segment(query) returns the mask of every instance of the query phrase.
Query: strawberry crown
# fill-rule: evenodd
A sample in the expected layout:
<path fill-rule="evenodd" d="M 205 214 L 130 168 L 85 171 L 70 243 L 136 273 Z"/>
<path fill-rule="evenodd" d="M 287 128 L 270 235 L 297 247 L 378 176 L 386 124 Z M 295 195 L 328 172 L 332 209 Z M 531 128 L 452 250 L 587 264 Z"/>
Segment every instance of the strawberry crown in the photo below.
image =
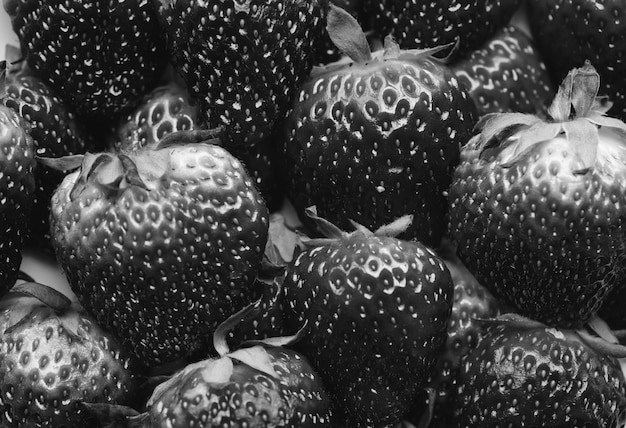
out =
<path fill-rule="evenodd" d="M 365 33 L 362 29 L 359 22 L 349 13 L 340 7 L 330 3 L 327 18 L 327 32 L 334 45 L 346 56 L 355 63 L 365 63 L 372 60 L 385 59 L 409 59 L 413 60 L 420 57 L 429 57 L 439 61 L 446 62 L 452 55 L 458 45 L 458 41 L 426 49 L 412 49 L 402 50 L 389 34 L 383 39 L 383 49 L 373 53 Z M 313 76 L 346 64 L 346 60 L 340 60 L 336 63 L 328 66 L 314 67 Z M 439 58 L 432 56 L 443 51 L 450 51 L 445 58 Z"/>
<path fill-rule="evenodd" d="M 620 120 L 605 115 L 612 105 L 606 98 L 597 96 L 600 86 L 600 76 L 590 62 L 586 61 L 583 67 L 572 69 L 563 80 L 555 97 L 548 110 L 549 118 L 543 119 L 533 114 L 513 113 L 490 113 L 483 116 L 476 125 L 476 130 L 480 131 L 478 148 L 482 156 L 487 149 L 512 145 L 513 151 L 512 159 L 500 166 L 507 168 L 523 157 L 536 145 L 559 136 L 564 136 L 582 163 L 582 168 L 573 172 L 577 174 L 585 174 L 593 168 L 596 162 L 600 127 L 609 128 L 626 138 L 626 124 Z M 515 135 L 517 139 L 508 139 Z"/>
<path fill-rule="evenodd" d="M 305 209 L 305 213 L 315 226 L 316 228 L 323 236 L 322 238 L 309 238 L 305 236 L 301 236 L 302 242 L 308 246 L 316 246 L 332 244 L 350 237 L 356 234 L 361 234 L 368 237 L 396 237 L 406 231 L 413 221 L 413 215 L 405 215 L 400 217 L 388 224 L 386 224 L 373 231 L 351 219 L 349 221 L 356 230 L 349 232 L 343 230 L 334 224 L 318 215 L 316 206 L 312 206 Z"/>

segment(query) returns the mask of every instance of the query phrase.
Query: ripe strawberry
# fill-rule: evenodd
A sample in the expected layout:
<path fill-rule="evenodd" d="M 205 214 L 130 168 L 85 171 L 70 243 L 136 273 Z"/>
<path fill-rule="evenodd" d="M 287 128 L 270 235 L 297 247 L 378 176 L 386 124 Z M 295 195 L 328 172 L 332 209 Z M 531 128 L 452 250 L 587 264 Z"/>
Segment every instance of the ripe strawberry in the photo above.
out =
<path fill-rule="evenodd" d="M 184 85 L 174 78 L 159 86 L 146 95 L 135 109 L 118 122 L 109 143 L 110 147 L 116 151 L 123 151 L 134 150 L 160 141 L 167 135 L 175 131 L 206 130 L 207 126 L 200 110 L 200 106 L 193 100 Z M 271 211 L 278 210 L 284 199 L 284 192 L 282 188 L 281 181 L 276 172 L 277 155 L 272 138 L 267 138 L 257 143 L 253 148 L 231 147 L 230 153 L 238 158 L 244 165 L 255 185 L 265 200 L 267 206 Z"/>
<path fill-rule="evenodd" d="M 371 229 L 375 229 L 405 214 L 414 214 L 414 222 L 402 238 L 418 238 L 428 245 L 435 246 L 444 234 L 447 205 L 444 193 L 449 187 L 453 171 L 459 160 L 460 146 L 470 139 L 476 118 L 476 110 L 473 102 L 447 67 L 429 56 L 429 52 L 400 52 L 390 39 L 386 39 L 387 49 L 373 59 L 366 39 L 357 22 L 348 14 L 332 6 L 328 17 L 330 35 L 336 42 L 349 41 L 353 46 L 340 45 L 355 62 L 339 66 L 329 66 L 303 84 L 293 110 L 285 124 L 284 159 L 289 198 L 305 223 L 304 209 L 315 204 L 321 216 L 343 228 L 350 227 L 349 218 Z"/>
<path fill-rule="evenodd" d="M 0 303 L 1 328 L 0 333 L 0 418 L 4 427 L 85 427 L 85 418 L 79 407 L 79 402 L 113 403 L 130 403 L 134 397 L 136 376 L 134 371 L 134 363 L 115 338 L 100 328 L 91 317 L 70 306 L 71 302 L 62 295 L 40 284 L 18 284 Z"/>
<path fill-rule="evenodd" d="M 523 427 L 531 426 L 554 427 L 621 427 L 626 421 L 626 380 L 617 359 L 596 348 L 575 331 L 554 329 L 529 320 L 509 317 L 491 323 L 475 348 L 470 350 L 463 360 L 459 377 L 460 387 L 455 413 L 457 427 L 488 427 L 492 426 Z"/>
<path fill-rule="evenodd" d="M 254 280 L 262 258 L 268 231 L 268 211 L 240 162 L 222 148 L 208 143 L 185 144 L 183 131 L 159 142 L 127 153 L 85 154 L 78 170 L 68 175 L 53 196 L 51 218 L 53 242 L 59 262 L 80 302 L 102 325 L 120 337 L 125 345 L 148 366 L 152 367 L 197 353 L 209 351 L 211 331 L 230 314 L 250 302 Z"/>
<path fill-rule="evenodd" d="M 103 428 L 115 427 L 138 428 L 172 428 L 196 426 L 206 427 L 296 427 L 307 428 L 331 426 L 330 402 L 318 375 L 314 372 L 305 357 L 283 346 L 298 338 L 282 337 L 247 345 L 231 352 L 225 343 L 226 326 L 246 315 L 248 307 L 222 324 L 215 335 L 215 346 L 220 356 L 190 364 L 156 387 L 148 401 L 146 411 L 142 413 L 117 406 L 96 406 L 88 404 L 83 407 L 93 414 Z"/>
<path fill-rule="evenodd" d="M 581 68 L 572 70 L 561 86 L 549 110 L 550 119 L 544 121 L 536 116 L 512 113 L 485 115 L 478 125 L 479 134 L 465 146 L 450 191 L 450 234 L 458 243 L 459 256 L 476 278 L 499 298 L 529 317 L 557 326 L 579 326 L 591 318 L 614 287 L 626 279 L 624 270 L 626 237 L 622 231 L 626 214 L 626 143 L 624 139 L 625 123 L 607 116 L 597 97 L 600 76 L 588 62 Z"/>
<path fill-rule="evenodd" d="M 28 129 L 34 143 L 37 156 L 56 157 L 82 153 L 96 148 L 98 144 L 83 124 L 76 117 L 73 111 L 69 109 L 55 92 L 29 69 L 18 48 L 7 46 L 6 53 L 7 60 L 10 64 L 6 78 L 6 94 L 2 101 L 4 105 L 12 109 L 30 125 Z M 49 218 L 50 214 L 50 199 L 55 189 L 62 181 L 64 173 L 38 163 L 35 169 L 35 191 L 33 197 L 33 205 L 28 223 L 29 228 L 28 245 L 51 251 Z"/>
<path fill-rule="evenodd" d="M 308 213 L 327 231 L 329 237 L 311 240 L 290 266 L 283 285 L 285 304 L 285 325 L 302 325 L 306 322 L 311 328 L 293 348 L 307 357 L 327 388 L 333 403 L 333 412 L 338 426 L 357 427 L 396 426 L 410 408 L 417 393 L 424 387 L 446 338 L 446 328 L 452 305 L 453 283 L 448 269 L 435 253 L 417 241 L 404 241 L 394 237 L 407 225 L 405 217 L 373 233 L 358 224 L 355 232 L 346 233 L 316 217 L 312 209 Z"/>
<path fill-rule="evenodd" d="M 548 104 L 553 98 L 555 94 L 550 76 L 542 59 L 539 55 L 531 38 L 523 31 L 514 26 L 508 26 L 501 29 L 489 40 L 478 49 L 449 65 L 460 82 L 464 85 L 475 102 L 480 115 L 499 112 L 515 112 L 546 115 Z"/>
<path fill-rule="evenodd" d="M 430 0 L 426 2 L 415 0 L 400 2 L 391 0 L 375 1 L 370 0 L 365 2 L 367 13 L 371 18 L 372 29 L 383 35 L 389 34 L 396 39 L 402 48 L 429 48 L 458 41 L 458 49 L 454 50 L 455 55 L 461 56 L 478 48 L 509 22 L 521 3 L 521 0 Z"/>
<path fill-rule="evenodd" d="M 203 113 L 210 127 L 226 126 L 224 143 L 229 150 L 235 145 L 249 147 L 269 136 L 271 131 L 285 116 L 297 89 L 312 67 L 316 42 L 321 39 L 327 6 L 327 0 L 274 0 L 261 2 L 248 0 L 233 3 L 219 1 L 195 2 L 187 0 L 162 1 L 160 3 L 159 15 L 163 30 L 167 33 L 168 47 L 175 66 L 181 73 L 193 96 L 200 101 Z"/>
<path fill-rule="evenodd" d="M 21 252 L 27 231 L 26 225 L 31 212 L 33 195 L 35 188 L 34 170 L 35 166 L 35 148 L 33 140 L 28 132 L 29 127 L 27 123 L 12 110 L 0 103 L 0 261 L 0 298 L 13 286 L 17 280 L 22 257 Z M 6 63 L 1 63 L 0 68 L 0 100 L 5 96 L 4 76 Z"/>
<path fill-rule="evenodd" d="M 108 118 L 131 106 L 158 80 L 166 64 L 165 45 L 156 15 L 156 7 L 153 2 L 121 1 L 104 3 L 91 0 L 76 0 L 52 3 L 40 0 L 4 0 L 4 6 L 11 19 L 13 29 L 18 36 L 22 50 L 31 69 L 61 97 L 69 107 L 82 117 L 93 116 Z"/>
<path fill-rule="evenodd" d="M 626 39 L 622 36 L 626 31 L 626 3 L 620 0 L 530 0 L 528 4 L 528 17 L 529 27 L 538 49 L 545 61 L 554 82 L 560 82 L 569 70 L 579 65 L 581 60 L 590 60 L 602 73 L 602 82 L 600 93 L 609 96 L 614 103 L 611 115 L 626 121 L 626 84 L 623 77 L 626 72 L 626 64 L 623 60 L 623 53 L 626 49 Z"/>
<path fill-rule="evenodd" d="M 199 105 L 194 102 L 185 87 L 173 79 L 158 86 L 144 96 L 139 104 L 130 112 L 118 120 L 109 144 L 114 151 L 122 151 L 135 150 L 145 146 L 157 143 L 167 135 L 177 131 L 182 131 L 205 128 L 201 115 Z"/>
<path fill-rule="evenodd" d="M 464 268 L 458 260 L 450 261 L 446 260 L 446 264 L 450 269 L 454 283 L 454 290 L 452 310 L 447 330 L 447 338 L 442 353 L 438 358 L 429 385 L 436 392 L 434 407 L 430 427 L 448 427 L 453 426 L 449 408 L 453 404 L 458 386 L 458 373 L 460 369 L 462 357 L 468 353 L 479 343 L 484 331 L 484 325 L 478 320 L 485 319 L 492 319 L 500 315 L 503 310 L 503 305 Z M 419 406 L 413 409 L 412 419 L 418 421 L 421 416 Z"/>

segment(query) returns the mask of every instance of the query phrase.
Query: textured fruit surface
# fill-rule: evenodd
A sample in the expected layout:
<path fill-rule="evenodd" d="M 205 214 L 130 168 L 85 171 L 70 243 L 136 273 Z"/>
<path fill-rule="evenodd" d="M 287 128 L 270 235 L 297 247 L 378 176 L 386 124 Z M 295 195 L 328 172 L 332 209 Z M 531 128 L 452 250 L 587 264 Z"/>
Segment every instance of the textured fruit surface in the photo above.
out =
<path fill-rule="evenodd" d="M 173 428 L 194 426 L 215 427 L 247 426 L 252 427 L 295 426 L 304 428 L 330 426 L 329 402 L 318 376 L 313 372 L 308 362 L 295 352 L 285 349 L 274 348 L 267 351 L 268 361 L 274 375 L 236 360 L 225 357 L 219 360 L 206 360 L 187 367 L 156 389 L 149 402 L 149 416 L 151 427 Z"/>
<path fill-rule="evenodd" d="M 608 96 L 615 104 L 610 114 L 626 121 L 626 88 L 623 77 L 626 70 L 626 65 L 622 59 L 626 44 L 623 34 L 626 30 L 626 4 L 619 0 L 533 0 L 528 2 L 528 20 L 531 32 L 538 49 L 545 61 L 554 82 L 560 82 L 569 70 L 580 65 L 582 61 L 589 60 L 600 70 L 602 77 L 602 86 L 600 94 Z"/>
<path fill-rule="evenodd" d="M 65 100 L 79 115 L 107 117 L 127 108 L 138 100 L 159 78 L 167 61 L 162 33 L 158 25 L 155 6 L 149 1 L 112 0 L 108 1 L 93 0 L 50 3 L 38 0 L 6 0 L 3 4 L 11 19 L 13 29 L 18 36 L 29 66 Z"/>
<path fill-rule="evenodd" d="M 294 108 L 285 125 L 284 166 L 288 181 L 288 196 L 304 222 L 307 218 L 302 214 L 307 207 L 315 204 L 321 216 L 343 228 L 350 229 L 349 218 L 373 230 L 406 214 L 414 214 L 414 221 L 402 237 L 419 239 L 430 245 L 436 245 L 444 233 L 447 204 L 444 193 L 449 187 L 453 171 L 459 160 L 460 146 L 469 140 L 476 118 L 474 103 L 446 67 L 427 57 L 414 58 L 409 54 L 401 58 L 391 58 L 350 65 L 313 76 L 303 85 Z"/>
<path fill-rule="evenodd" d="M 69 108 L 53 89 L 23 64 L 10 68 L 6 81 L 6 92 L 2 102 L 23 118 L 30 125 L 28 129 L 34 143 L 36 156 L 55 157 L 84 153 L 88 150 L 95 150 L 98 144 L 85 125 L 78 120 L 73 110 Z M 35 189 L 29 225 L 28 244 L 51 251 L 49 218 L 50 214 L 50 199 L 55 189 L 61 182 L 65 174 L 37 162 L 35 169 Z"/>
<path fill-rule="evenodd" d="M 342 241 L 309 248 L 299 254 L 290 268 L 284 283 L 284 293 L 288 307 L 285 312 L 285 324 L 302 325 L 306 321 L 310 327 L 307 334 L 293 346 L 309 360 L 324 382 L 333 401 L 333 414 L 340 426 L 392 426 L 398 424 L 411 405 L 412 398 L 425 384 L 446 336 L 446 328 L 452 305 L 452 282 L 449 271 L 437 256 L 421 244 L 388 237 L 366 237 L 359 231 Z"/>
<path fill-rule="evenodd" d="M 458 427 L 537 426 L 564 427 L 621 427 L 625 421 L 626 393 L 624 376 L 616 359 L 596 352 L 575 338 L 571 332 L 547 328 L 521 329 L 499 325 L 490 329 L 483 337 L 476 348 L 469 352 L 461 367 L 459 397 L 455 412 Z"/>
<path fill-rule="evenodd" d="M 72 311 L 61 314 L 45 306 L 38 306 L 32 308 L 20 321 L 3 331 L 0 337 L 0 404 L 3 427 L 84 427 L 86 422 L 78 408 L 78 401 L 102 403 L 123 403 L 132 400 L 136 381 L 128 353 L 122 349 L 115 338 L 98 327 L 89 316 Z M 3 319 L 6 315 L 9 308 L 2 312 Z"/>
<path fill-rule="evenodd" d="M 461 84 L 465 86 L 474 100 L 480 115 L 497 112 L 515 112 L 545 115 L 549 104 L 555 94 L 550 75 L 531 38 L 522 30 L 514 26 L 508 26 L 501 29 L 489 40 L 478 49 L 450 65 Z"/>
<path fill-rule="evenodd" d="M 382 35 L 391 34 L 403 48 L 428 48 L 446 44 L 458 40 L 458 47 L 455 54 L 460 56 L 479 47 L 485 42 L 499 29 L 507 24 L 520 5 L 520 0 L 431 0 L 423 1 L 413 0 L 399 1 L 389 0 L 377 1 L 365 0 L 365 6 L 372 21 L 372 28 Z"/>
<path fill-rule="evenodd" d="M 181 358 L 195 352 L 206 352 L 210 347 L 211 333 L 217 325 L 252 299 L 251 288 L 264 251 L 268 227 L 267 209 L 241 163 L 221 147 L 208 144 L 184 144 L 165 147 L 149 146 L 121 155 L 105 153 L 86 157 L 81 168 L 67 176 L 52 198 L 52 224 L 55 249 L 61 266 L 67 275 L 71 287 L 87 310 L 95 315 L 99 323 L 117 334 L 142 361 L 151 366 Z"/>
<path fill-rule="evenodd" d="M 316 40 L 321 39 L 327 2 L 315 0 L 264 1 L 250 0 L 194 2 L 187 0 L 161 1 L 159 14 L 162 27 L 168 36 L 168 46 L 173 62 L 182 75 L 193 96 L 199 100 L 209 127 L 226 126 L 225 144 L 250 146 L 267 137 L 288 111 L 297 88 L 312 69 Z"/>
<path fill-rule="evenodd" d="M 35 179 L 34 175 L 35 161 L 35 149 L 33 140 L 27 131 L 29 125 L 13 111 L 0 105 L 0 276 L 0 296 L 4 295 L 16 282 L 22 258 L 22 250 L 27 232 L 27 224 L 32 208 L 32 196 L 35 190 Z"/>
<path fill-rule="evenodd" d="M 536 318 L 555 324 L 580 324 L 591 317 L 609 292 L 623 276 L 625 238 L 622 224 L 625 189 L 626 145 L 608 134 L 600 143 L 596 167 L 582 174 L 572 173 L 580 168 L 580 162 L 563 137 L 538 144 L 515 165 L 507 168 L 503 167 L 512 154 L 510 149 L 489 154 L 482 158 L 474 140 L 466 146 L 450 192 L 450 218 L 453 236 L 459 241 L 459 255 L 480 282 L 489 287 L 497 295 Z"/>

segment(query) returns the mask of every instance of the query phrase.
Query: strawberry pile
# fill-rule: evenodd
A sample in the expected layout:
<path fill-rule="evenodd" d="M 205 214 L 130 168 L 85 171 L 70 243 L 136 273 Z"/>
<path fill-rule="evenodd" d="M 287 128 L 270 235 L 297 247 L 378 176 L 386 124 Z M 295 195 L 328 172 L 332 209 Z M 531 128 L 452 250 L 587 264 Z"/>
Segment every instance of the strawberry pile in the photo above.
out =
<path fill-rule="evenodd" d="M 392 2 L 363 0 L 99 1 L 3 0 L 20 46 L 8 46 L 0 68 L 0 427 L 95 427 L 108 428 L 247 427 L 409 428 L 444 427 L 626 427 L 626 112 L 623 60 L 626 5 L 617 0 L 444 0 Z M 72 291 L 66 295 L 20 272 L 26 250 L 57 266 Z"/>

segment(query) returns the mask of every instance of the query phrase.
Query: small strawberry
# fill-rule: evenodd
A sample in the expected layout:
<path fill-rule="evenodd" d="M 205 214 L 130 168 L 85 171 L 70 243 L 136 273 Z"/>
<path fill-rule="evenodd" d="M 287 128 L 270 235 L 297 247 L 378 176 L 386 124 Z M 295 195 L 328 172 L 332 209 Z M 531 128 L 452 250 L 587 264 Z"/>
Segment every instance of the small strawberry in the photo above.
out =
<path fill-rule="evenodd" d="M 517 427 L 622 427 L 626 422 L 626 380 L 617 359 L 604 349 L 597 347 L 596 341 L 587 341 L 588 336 L 575 331 L 550 328 L 540 323 L 515 316 L 504 316 L 504 318 L 490 321 L 477 346 L 464 357 L 459 374 L 459 394 L 455 408 L 456 427 L 494 427 L 498 426 Z"/>
<path fill-rule="evenodd" d="M 168 46 L 174 65 L 181 73 L 194 98 L 200 101 L 203 113 L 210 127 L 225 126 L 224 144 L 230 150 L 235 146 L 250 147 L 267 137 L 287 113 L 297 89 L 309 73 L 313 65 L 316 42 L 321 39 L 328 0 L 273 0 L 269 1 L 241 0 L 234 2 L 215 1 L 197 2 L 186 0 L 163 0 L 158 2 L 160 23 L 167 36 Z"/>
<path fill-rule="evenodd" d="M 414 214 L 414 221 L 402 238 L 415 238 L 435 247 L 445 232 L 446 193 L 459 158 L 460 146 L 470 139 L 476 119 L 476 108 L 470 97 L 447 67 L 430 56 L 431 51 L 400 51 L 390 38 L 386 39 L 386 49 L 373 56 L 363 32 L 353 17 L 332 5 L 328 16 L 329 34 L 354 61 L 348 64 L 332 65 L 318 71 L 302 86 L 292 112 L 285 124 L 284 167 L 287 178 L 288 196 L 305 223 L 304 209 L 315 204 L 321 216 L 343 228 L 350 227 L 349 218 L 371 229 L 375 229 L 405 214 Z"/>
<path fill-rule="evenodd" d="M 54 90 L 30 70 L 18 48 L 7 45 L 6 56 L 10 64 L 6 78 L 6 93 L 1 102 L 16 112 L 30 125 L 28 129 L 34 143 L 37 156 L 58 157 L 82 153 L 95 148 L 99 145 L 83 123 L 78 120 L 72 109 L 68 108 Z M 29 225 L 28 245 L 51 251 L 49 217 L 50 215 L 50 200 L 53 193 L 64 177 L 64 173 L 38 163 L 35 169 L 35 189 Z"/>
<path fill-rule="evenodd" d="M 136 376 L 133 361 L 114 337 L 100 328 L 91 317 L 70 306 L 70 300 L 41 284 L 31 283 L 17 285 L 0 303 L 1 328 L 0 333 L 0 416 L 3 427 L 84 427 L 86 421 L 79 407 L 80 402 L 129 404 L 134 398 Z"/>
<path fill-rule="evenodd" d="M 458 41 L 458 47 L 453 53 L 460 56 L 477 49 L 493 36 L 499 29 L 507 25 L 522 2 L 518 0 L 431 0 L 427 1 L 411 0 L 402 2 L 391 0 L 376 1 L 365 0 L 366 13 L 371 17 L 371 28 L 380 34 L 393 36 L 402 48 L 429 48 Z"/>
<path fill-rule="evenodd" d="M 458 244 L 459 257 L 478 280 L 498 297 L 524 315 L 557 326 L 580 326 L 595 314 L 611 290 L 626 280 L 626 237 L 624 233 L 626 213 L 626 139 L 626 124 L 605 115 L 606 109 L 596 97 L 599 86 L 599 75 L 588 62 L 581 68 L 572 70 L 564 81 L 548 111 L 550 117 L 545 121 L 534 115 L 514 113 L 485 115 L 477 127 L 480 132 L 463 149 L 461 163 L 455 173 L 449 196 L 450 235 Z"/>
<path fill-rule="evenodd" d="M 546 115 L 548 104 L 553 98 L 555 94 L 551 79 L 544 62 L 538 53 L 531 38 L 523 31 L 514 26 L 508 26 L 501 29 L 478 49 L 450 64 L 450 67 L 459 80 L 467 89 L 474 100 L 480 115 L 501 112 L 514 112 Z"/>
<path fill-rule="evenodd" d="M 572 68 L 579 66 L 581 61 L 588 60 L 602 72 L 602 79 L 600 93 L 610 96 L 614 104 L 610 114 L 622 120 L 626 120 L 626 83 L 623 77 L 626 72 L 626 62 L 622 59 L 626 48 L 626 40 L 623 36 L 626 31 L 626 3 L 621 0 L 529 0 L 528 5 L 528 18 L 529 28 L 538 49 L 546 63 L 549 72 L 554 82 L 560 82 Z"/>
<path fill-rule="evenodd" d="M 51 221 L 53 242 L 59 262 L 80 302 L 102 325 L 120 337 L 125 345 L 148 366 L 152 367 L 197 353 L 204 354 L 210 350 L 210 333 L 228 316 L 251 301 L 254 281 L 262 258 L 267 238 L 269 214 L 264 203 L 241 163 L 223 148 L 207 143 L 185 143 L 186 132 L 182 131 L 156 143 L 123 153 L 98 153 L 57 161 L 76 161 L 78 169 L 67 176 L 53 196 Z"/>
<path fill-rule="evenodd" d="M 157 20 L 155 3 L 148 1 L 114 1 L 72 0 L 68 2 L 50 2 L 39 0 L 4 0 L 4 7 L 10 17 L 13 29 L 19 38 L 20 44 L 30 68 L 63 99 L 67 105 L 82 117 L 96 117 L 107 118 L 130 107 L 150 88 L 157 82 L 167 62 L 164 39 Z"/>
<path fill-rule="evenodd" d="M 186 428 L 191 426 L 207 428 L 238 427 L 265 427 L 269 428 L 288 427 L 310 428 L 331 426 L 330 401 L 320 379 L 303 356 L 284 347 L 299 337 L 278 337 L 245 345 L 232 352 L 225 343 L 226 332 L 233 324 L 246 317 L 251 307 L 247 307 L 224 322 L 217 330 L 214 337 L 218 357 L 204 360 L 188 365 L 155 388 L 147 403 L 147 410 L 142 413 L 118 406 L 94 405 L 85 402 L 84 408 L 90 412 L 103 428 Z"/>
<path fill-rule="evenodd" d="M 333 402 L 333 412 L 338 426 L 355 427 L 377 427 L 397 425 L 410 408 L 417 393 L 424 387 L 446 338 L 446 328 L 452 305 L 453 283 L 447 267 L 435 253 L 417 241 L 404 241 L 394 237 L 408 225 L 406 217 L 372 232 L 357 224 L 355 232 L 347 233 L 319 218 L 311 208 L 308 213 L 327 233 L 328 237 L 307 241 L 307 248 L 299 253 L 289 268 L 283 285 L 285 306 L 285 325 L 302 325 L 306 322 L 311 328 L 293 348 L 308 358 L 326 386 Z"/>
<path fill-rule="evenodd" d="M 0 103 L 0 261 L 0 298 L 13 286 L 17 280 L 22 257 L 21 252 L 27 232 L 27 223 L 31 212 L 33 195 L 35 191 L 35 145 L 28 131 L 29 127 L 27 122 L 9 108 Z M 4 80 L 7 65 L 3 61 L 0 65 L 0 99 L 4 98 L 5 87 Z"/>

